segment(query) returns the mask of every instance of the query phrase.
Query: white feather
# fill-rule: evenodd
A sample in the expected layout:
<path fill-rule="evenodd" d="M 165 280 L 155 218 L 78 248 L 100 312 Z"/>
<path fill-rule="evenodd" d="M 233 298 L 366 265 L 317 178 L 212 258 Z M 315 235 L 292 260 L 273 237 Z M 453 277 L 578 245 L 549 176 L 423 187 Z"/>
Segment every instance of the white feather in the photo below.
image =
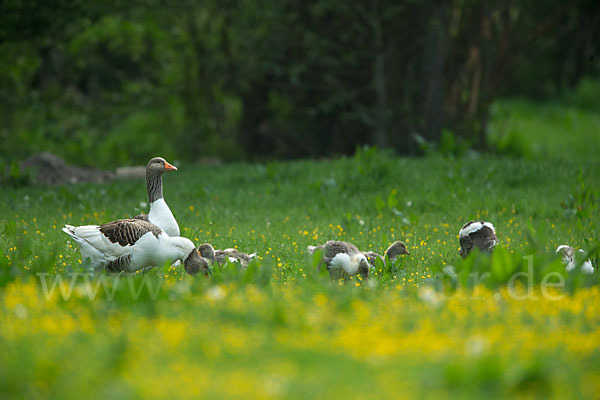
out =
<path fill-rule="evenodd" d="M 495 235 L 495 229 L 493 225 L 489 222 L 482 222 L 476 221 L 463 228 L 459 231 L 459 236 L 461 237 L 465 237 L 470 235 L 471 234 L 480 230 L 485 226 L 492 230 Z"/>
<path fill-rule="evenodd" d="M 581 269 L 582 273 L 587 274 L 591 274 L 595 272 L 592 264 L 590 259 L 588 259 L 582 264 Z"/>
<path fill-rule="evenodd" d="M 492 223 L 488 222 L 485 222 L 482 224 L 492 230 L 494 234 L 496 233 L 495 230 L 495 228 Z"/>
<path fill-rule="evenodd" d="M 150 209 L 148 215 L 148 220 L 159 227 L 170 236 L 174 237 L 180 235 L 180 230 L 178 225 L 169 207 L 163 198 L 159 198 L 161 199 L 156 200 L 150 204 Z"/>
<path fill-rule="evenodd" d="M 352 269 L 351 264 L 351 258 L 348 254 L 344 253 L 337 253 L 330 262 L 330 268 L 333 269 L 342 269 L 348 273 L 351 273 Z M 358 270 L 357 266 L 355 270 Z"/>
<path fill-rule="evenodd" d="M 89 258 L 94 269 L 105 267 L 107 263 L 123 256 L 131 255 L 131 260 L 126 269 L 131 272 L 147 267 L 163 265 L 168 262 L 172 263 L 177 260 L 184 260 L 191 251 L 195 249 L 195 245 L 189 239 L 180 237 L 170 237 L 162 231 L 157 238 L 151 231 L 144 234 L 132 245 L 123 246 L 118 243 L 113 243 L 100 231 L 100 227 L 96 225 L 90 225 L 75 227 L 67 224 L 62 230 L 70 236 L 78 243 L 83 259 Z"/>
<path fill-rule="evenodd" d="M 581 272 L 585 274 L 593 274 L 595 271 L 590 259 L 587 260 L 582 263 L 581 268 Z M 576 266 L 576 261 L 574 260 L 570 260 L 566 266 L 566 272 L 570 272 L 574 270 Z"/>
<path fill-rule="evenodd" d="M 368 263 L 368 261 L 365 255 L 361 253 L 354 254 L 351 256 L 345 253 L 339 253 L 330 261 L 330 268 L 335 269 L 342 269 L 349 275 L 356 275 L 358 272 L 360 262 L 364 259 L 364 261 Z"/>
<path fill-rule="evenodd" d="M 84 239 L 77 236 L 74 231 L 75 227 L 70 225 L 65 225 L 65 227 L 61 229 L 70 236 L 79 246 L 83 261 L 89 259 L 91 263 L 90 267 L 94 269 L 98 269 L 104 264 L 110 261 L 103 253 L 94 247 L 91 243 Z"/>
<path fill-rule="evenodd" d="M 594 273 L 594 268 L 590 259 L 587 260 L 582 263 L 581 268 L 582 273 L 586 274 L 590 274 Z M 582 249 L 578 249 L 579 254 L 580 253 L 585 254 L 585 251 Z"/>
<path fill-rule="evenodd" d="M 70 235 L 80 241 L 84 241 L 98 251 L 102 253 L 105 257 L 113 259 L 122 255 L 129 253 L 132 246 L 123 246 L 118 243 L 113 243 L 100 231 L 100 227 L 96 225 L 87 225 L 76 227 L 70 226 L 70 230 L 74 234 Z"/>

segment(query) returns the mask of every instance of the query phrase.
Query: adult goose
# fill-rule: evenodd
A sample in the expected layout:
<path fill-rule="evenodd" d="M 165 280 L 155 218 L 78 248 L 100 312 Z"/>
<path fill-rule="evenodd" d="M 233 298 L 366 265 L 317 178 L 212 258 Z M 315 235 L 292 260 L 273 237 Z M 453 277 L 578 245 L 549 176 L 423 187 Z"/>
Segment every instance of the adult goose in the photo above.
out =
<path fill-rule="evenodd" d="M 373 251 L 363 252 L 363 253 L 367 258 L 371 266 L 375 266 L 376 259 L 380 258 L 383 262 L 384 266 L 386 265 L 385 256 L 394 264 L 399 255 L 410 255 L 410 253 L 407 249 L 406 244 L 402 241 L 395 241 L 387 248 L 383 257 L 378 253 Z"/>
<path fill-rule="evenodd" d="M 241 252 L 234 248 L 229 248 L 222 250 L 215 250 L 213 246 L 207 242 L 198 246 L 198 251 L 202 257 L 208 260 L 212 264 L 216 263 L 219 265 L 223 265 L 228 261 L 232 263 L 239 263 L 242 269 L 246 268 L 252 259 L 256 257 L 256 253 L 248 254 Z"/>
<path fill-rule="evenodd" d="M 163 157 L 154 157 L 148 163 L 146 169 L 146 181 L 148 197 L 150 208 L 148 214 L 142 214 L 138 215 L 134 218 L 146 221 L 156 225 L 170 236 L 180 236 L 180 230 L 176 220 L 164 199 L 163 195 L 162 176 L 166 171 L 177 170 L 177 168 L 169 163 Z"/>
<path fill-rule="evenodd" d="M 483 252 L 490 253 L 492 252 L 494 247 L 499 243 L 495 233 L 495 228 L 490 222 L 478 221 L 471 221 L 462 226 L 459 232 L 460 252 L 461 257 L 466 258 L 471 251 L 476 248 Z"/>
<path fill-rule="evenodd" d="M 354 244 L 342 241 L 328 241 L 323 245 L 309 246 L 307 251 L 311 254 L 318 250 L 323 252 L 322 261 L 325 265 L 332 279 L 339 279 L 360 274 L 364 278 L 368 278 L 370 265 L 367 258 Z"/>
<path fill-rule="evenodd" d="M 556 248 L 556 253 L 562 255 L 562 260 L 566 267 L 567 272 L 574 270 L 577 264 L 576 256 L 576 252 L 585 253 L 584 250 L 580 249 L 577 250 L 570 246 L 566 245 L 561 245 Z M 584 261 L 581 265 L 581 272 L 585 274 L 590 274 L 594 273 L 594 268 L 590 259 Z"/>
<path fill-rule="evenodd" d="M 183 237 L 171 237 L 157 226 L 146 221 L 138 219 L 122 219 L 99 225 L 92 225 L 78 226 L 66 225 L 62 230 L 78 243 L 83 260 L 90 258 L 92 268 L 98 270 L 104 267 L 111 272 L 133 272 L 149 267 L 162 265 L 180 260 L 184 263 L 185 271 L 191 275 L 201 272 L 206 275 L 209 271 L 208 264 L 198 253 L 192 241 Z"/>

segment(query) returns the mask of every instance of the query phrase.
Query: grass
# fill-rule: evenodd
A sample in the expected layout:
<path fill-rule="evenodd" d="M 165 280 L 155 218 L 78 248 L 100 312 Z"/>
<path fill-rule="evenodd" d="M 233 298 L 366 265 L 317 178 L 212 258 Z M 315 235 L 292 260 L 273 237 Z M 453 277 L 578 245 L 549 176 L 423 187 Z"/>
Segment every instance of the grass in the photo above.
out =
<path fill-rule="evenodd" d="M 600 152 L 600 115 L 597 104 L 592 108 L 556 103 L 537 104 L 521 99 L 513 99 L 495 104 L 492 108 L 493 121 L 490 131 L 491 141 L 504 152 L 514 155 L 523 155 L 536 158 L 548 158 L 564 160 L 572 160 L 577 159 L 590 160 L 597 159 Z"/>
<path fill-rule="evenodd" d="M 562 151 L 565 130 L 573 131 L 578 148 L 595 148 L 589 129 L 596 117 L 586 118 L 586 130 L 566 126 L 567 117 L 557 116 L 540 142 L 540 128 L 522 143 L 541 143 L 542 150 L 528 152 L 528 158 L 481 154 L 455 158 L 438 155 L 424 158 L 401 158 L 369 148 L 359 149 L 354 157 L 320 161 L 304 161 L 251 165 L 200 166 L 184 165 L 164 178 L 166 200 L 178 219 L 183 235 L 199 243 L 209 241 L 217 248 L 234 247 L 261 255 L 246 273 L 239 273 L 232 264 L 209 279 L 187 277 L 180 268 L 165 266 L 134 277 L 105 276 L 72 278 L 67 273 L 81 271 L 80 253 L 60 230 L 63 224 L 99 223 L 138 214 L 146 197 L 143 181 L 121 181 L 104 185 L 4 188 L 0 205 L 2 237 L 0 243 L 0 392 L 11 398 L 154 398 L 167 397 L 255 398 L 466 397 L 595 397 L 600 389 L 599 276 L 564 275 L 565 285 L 544 293 L 542 282 L 547 273 L 565 271 L 552 252 L 558 244 L 566 243 L 597 252 L 600 216 L 599 200 L 600 164 L 595 158 Z M 405 240 L 411 253 L 391 272 L 380 267 L 369 281 L 332 282 L 316 271 L 316 262 L 305 255 L 306 246 L 332 239 L 353 241 L 360 249 L 383 251 L 393 239 Z M 463 262 L 458 255 L 458 230 L 465 221 L 479 217 L 494 222 L 501 245 L 492 258 L 476 254 Z M 547 117 L 532 105 L 510 102 L 499 105 L 514 126 L 545 126 Z M 529 273 L 524 255 L 533 255 L 532 292 L 526 293 L 522 278 L 514 294 L 506 285 L 515 272 Z M 46 295 L 37 273 L 47 273 L 47 291 L 57 275 L 64 280 Z M 491 273 L 479 286 L 472 279 L 472 272 Z M 455 267 L 456 276 L 448 272 L 449 264 Z M 115 293 L 104 294 L 102 284 Z"/>

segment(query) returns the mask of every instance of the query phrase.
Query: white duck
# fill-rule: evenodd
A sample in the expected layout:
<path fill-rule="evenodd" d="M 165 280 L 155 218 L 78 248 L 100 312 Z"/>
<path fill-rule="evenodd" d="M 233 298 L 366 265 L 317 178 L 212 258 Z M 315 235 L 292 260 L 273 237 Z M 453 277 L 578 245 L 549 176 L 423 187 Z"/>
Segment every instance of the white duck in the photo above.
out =
<path fill-rule="evenodd" d="M 239 263 L 242 269 L 246 268 L 252 259 L 256 257 L 256 253 L 249 254 L 241 252 L 234 248 L 229 248 L 222 250 L 215 250 L 211 244 L 207 243 L 203 243 L 197 248 L 200 255 L 206 259 L 212 264 L 216 262 L 219 266 L 225 264 L 227 260 L 232 263 L 240 262 Z"/>
<path fill-rule="evenodd" d="M 327 241 L 324 245 L 312 246 L 308 246 L 308 252 L 311 254 L 318 250 L 323 251 L 323 257 L 322 261 L 326 266 L 332 279 L 339 279 L 343 277 L 352 276 L 359 274 L 364 278 L 368 277 L 370 265 L 367 258 L 356 246 L 351 243 L 340 241 Z"/>
<path fill-rule="evenodd" d="M 556 253 L 562 255 L 562 260 L 566 267 L 566 271 L 569 272 L 575 269 L 577 263 L 575 250 L 573 247 L 566 245 L 561 245 L 556 248 Z M 581 268 L 581 272 L 585 274 L 590 274 L 594 273 L 594 268 L 590 259 L 588 259 L 582 263 Z M 578 249 L 577 252 L 581 253 L 585 253 L 583 249 Z"/>
<path fill-rule="evenodd" d="M 103 268 L 111 272 L 132 272 L 149 267 L 162 265 L 180 260 L 184 263 L 185 271 L 192 275 L 202 271 L 205 275 L 209 273 L 209 268 L 207 262 L 198 253 L 192 241 L 183 237 L 171 237 L 157 226 L 146 221 L 138 219 L 122 219 L 99 225 L 74 226 L 66 225 L 62 230 L 70 236 L 78 243 L 83 260 L 90 258 L 92 267 L 96 270 Z"/>
<path fill-rule="evenodd" d="M 164 158 L 158 157 L 154 157 L 148 163 L 146 169 L 146 180 L 148 196 L 150 207 L 149 213 L 137 215 L 135 218 L 147 221 L 156 225 L 169 235 L 174 237 L 180 235 L 180 230 L 176 220 L 172 213 L 163 196 L 162 179 L 162 174 L 171 170 L 177 170 L 177 168 L 169 163 Z"/>

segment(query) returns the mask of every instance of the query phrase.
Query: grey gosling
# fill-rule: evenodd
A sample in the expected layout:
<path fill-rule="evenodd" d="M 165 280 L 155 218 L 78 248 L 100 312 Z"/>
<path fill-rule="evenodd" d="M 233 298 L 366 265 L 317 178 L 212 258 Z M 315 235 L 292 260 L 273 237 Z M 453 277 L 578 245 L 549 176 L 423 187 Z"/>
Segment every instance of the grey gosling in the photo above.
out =
<path fill-rule="evenodd" d="M 476 221 L 471 221 L 462 226 L 459 232 L 460 250 L 461 257 L 466 258 L 473 248 L 476 248 L 483 252 L 490 253 L 492 252 L 494 247 L 498 244 L 498 240 L 496 236 L 494 227 L 490 222 Z"/>
<path fill-rule="evenodd" d="M 215 250 L 213 246 L 207 242 L 198 246 L 198 253 L 212 264 L 216 263 L 219 265 L 223 265 L 227 263 L 227 261 L 234 263 L 239 262 L 242 269 L 246 268 L 252 259 L 256 257 L 256 253 L 248 254 L 241 252 L 234 248 L 229 248 L 222 250 Z"/>
<path fill-rule="evenodd" d="M 385 256 L 387 255 L 389 260 L 394 263 L 399 255 L 410 255 L 410 253 L 407 249 L 406 244 L 402 241 L 396 241 L 391 244 L 385 252 L 383 256 L 373 251 L 363 252 L 363 253 L 367 258 L 371 266 L 375 266 L 376 259 L 381 259 L 384 265 L 386 265 L 385 260 Z"/>
<path fill-rule="evenodd" d="M 576 250 L 576 249 L 570 246 L 566 245 L 561 245 L 556 248 L 556 253 L 562 255 L 562 260 L 566 267 L 567 272 L 574 270 L 577 264 L 576 256 L 576 252 L 585 253 L 584 250 L 580 249 Z M 585 274 L 591 274 L 595 271 L 590 258 L 583 262 L 581 266 L 581 272 Z"/>
<path fill-rule="evenodd" d="M 314 254 L 315 251 L 320 250 L 323 252 L 322 262 L 326 267 L 332 279 L 339 279 L 360 274 L 364 279 L 368 278 L 370 265 L 367 258 L 356 246 L 351 243 L 340 241 L 328 241 L 323 245 L 309 246 L 308 249 L 309 254 Z"/>

